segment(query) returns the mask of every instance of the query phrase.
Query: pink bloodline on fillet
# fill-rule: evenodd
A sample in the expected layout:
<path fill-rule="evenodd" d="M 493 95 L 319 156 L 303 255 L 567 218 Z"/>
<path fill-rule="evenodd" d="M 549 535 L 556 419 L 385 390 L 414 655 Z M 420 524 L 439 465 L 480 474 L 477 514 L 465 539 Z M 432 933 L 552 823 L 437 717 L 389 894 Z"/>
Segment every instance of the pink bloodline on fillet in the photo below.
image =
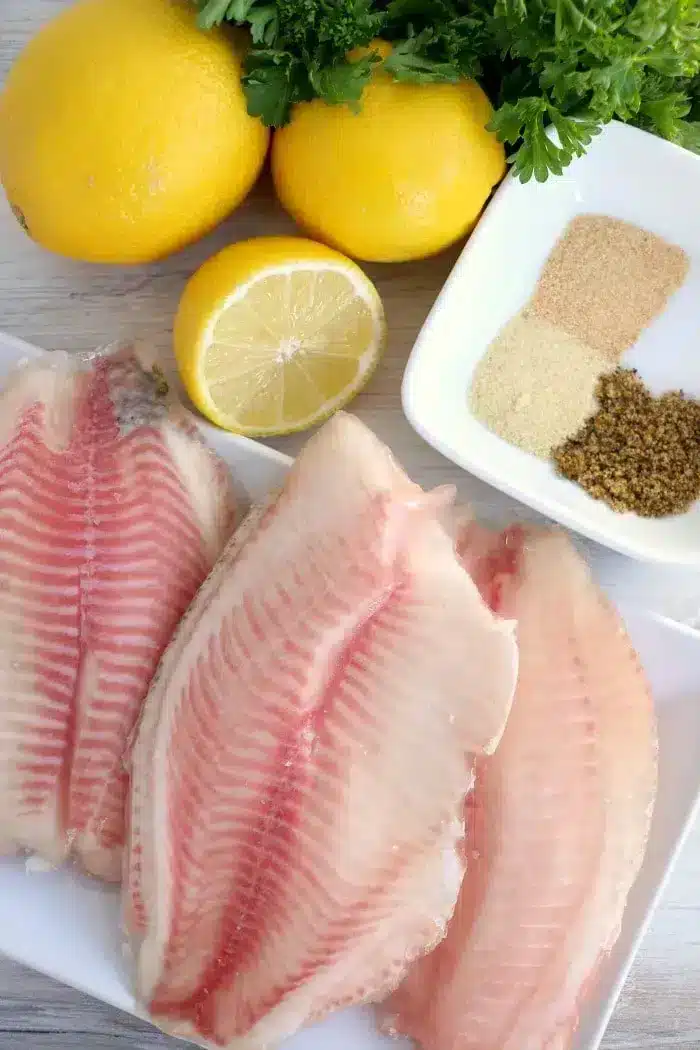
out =
<path fill-rule="evenodd" d="M 250 866 L 256 867 L 256 848 L 262 840 L 268 843 L 267 852 L 275 856 L 275 862 L 259 873 L 258 880 L 247 888 L 247 905 L 233 898 L 222 927 L 219 947 L 196 992 L 186 999 L 174 1002 L 161 998 L 157 988 L 151 1006 L 155 1014 L 180 1019 L 191 1018 L 204 1038 L 216 1039 L 216 1006 L 213 993 L 236 970 L 244 969 L 254 958 L 265 930 L 264 919 L 284 899 L 282 875 L 285 867 L 294 864 L 294 847 L 302 806 L 313 806 L 314 775 L 319 766 L 313 762 L 313 749 L 304 741 L 324 740 L 326 721 L 340 694 L 343 679 L 349 665 L 360 653 L 368 650 L 372 621 L 389 603 L 401 600 L 403 583 L 397 579 L 393 587 L 344 641 L 324 687 L 310 710 L 288 727 L 270 764 L 271 772 L 278 771 L 272 793 L 260 799 L 257 823 L 242 839 L 236 859 L 238 880 Z M 243 1033 L 307 978 L 308 973 L 332 962 L 343 946 L 361 927 L 373 902 L 368 899 L 356 907 L 355 914 L 343 918 L 325 939 L 322 950 L 290 984 L 272 990 L 265 1000 L 239 1018 L 238 1030 Z M 236 634 L 243 659 L 250 655 L 236 626 L 237 610 L 220 629 L 224 640 L 231 632 Z M 390 881 L 371 895 L 379 900 L 389 894 L 392 878 L 410 859 L 397 854 L 393 859 Z M 254 926 L 245 928 L 246 920 L 262 901 L 265 910 Z M 248 604 L 244 609 L 259 639 L 262 633 Z M 206 696 L 205 682 L 192 678 L 189 690 L 201 689 Z M 314 655 L 297 648 L 296 654 L 310 661 Z M 276 704 L 279 715 L 297 714 Z M 337 774 L 339 768 L 333 763 L 326 770 Z M 283 605 L 289 598 L 281 591 L 279 599 Z M 308 876 L 321 888 L 316 877 L 309 871 Z M 361 712 L 365 721 L 370 715 L 366 709 Z M 229 649 L 225 656 L 230 660 L 233 652 Z M 229 664 L 229 671 L 235 675 L 235 667 Z M 301 689 L 305 683 L 301 677 L 298 683 Z"/>
<path fill-rule="evenodd" d="M 21 811 L 27 814 L 38 813 L 51 805 L 53 796 L 59 799 L 59 820 L 65 825 L 68 763 L 75 729 L 75 715 L 72 701 L 78 669 L 78 621 L 75 600 L 79 589 L 80 537 L 75 534 L 81 523 L 77 515 L 56 516 L 49 524 L 54 527 L 47 532 L 41 511 L 49 507 L 51 513 L 58 508 L 68 486 L 68 507 L 78 503 L 75 471 L 65 469 L 62 453 L 51 450 L 40 438 L 46 426 L 46 408 L 37 403 L 25 410 L 0 458 L 0 516 L 6 521 L 0 565 L 8 583 L 2 596 L 5 611 L 15 616 L 5 629 L 22 628 L 18 641 L 26 646 L 24 658 L 13 662 L 16 670 L 26 669 L 35 676 L 40 696 L 34 710 L 44 721 L 24 735 L 16 768 L 22 779 Z M 59 592 L 52 600 L 46 598 L 46 587 Z M 27 521 L 28 507 L 39 513 Z"/>
<path fill-rule="evenodd" d="M 89 830 L 106 850 L 124 845 L 124 809 L 128 780 L 121 763 L 125 737 L 132 727 L 157 662 L 175 626 L 209 568 L 198 529 L 189 510 L 189 499 L 172 465 L 162 434 L 155 427 L 140 425 L 122 436 L 111 398 L 111 383 L 119 380 L 119 371 L 106 362 L 99 363 L 78 415 L 78 432 L 84 454 L 87 497 L 92 503 L 87 518 L 94 554 L 81 589 L 81 638 L 85 656 L 99 660 L 96 681 L 88 682 L 83 704 L 88 710 L 80 723 L 70 787 L 70 825 L 78 833 Z M 121 610 L 138 618 L 138 629 L 119 619 Z M 92 759 L 91 742 L 98 744 L 102 760 L 96 764 Z M 145 610 L 133 605 L 139 596 L 147 601 Z M 115 684 L 105 680 L 110 673 L 120 676 Z"/>

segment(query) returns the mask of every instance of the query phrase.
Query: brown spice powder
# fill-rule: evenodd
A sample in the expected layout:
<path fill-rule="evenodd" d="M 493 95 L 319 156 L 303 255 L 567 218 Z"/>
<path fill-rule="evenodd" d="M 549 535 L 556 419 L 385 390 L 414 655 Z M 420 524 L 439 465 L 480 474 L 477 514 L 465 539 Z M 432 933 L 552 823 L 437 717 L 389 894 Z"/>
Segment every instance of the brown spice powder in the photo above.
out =
<path fill-rule="evenodd" d="M 592 496 L 620 512 L 632 511 L 643 517 L 661 517 L 683 513 L 700 497 L 700 403 L 676 391 L 655 398 L 646 388 L 635 370 L 619 368 L 600 378 L 596 394 L 600 407 L 579 432 L 554 452 L 553 459 L 561 474 L 580 485 Z"/>
<path fill-rule="evenodd" d="M 689 261 L 685 251 L 655 235 L 624 221 L 599 215 L 585 214 L 572 220 L 551 253 L 539 279 L 531 306 L 539 316 L 607 356 L 616 364 L 622 353 L 636 342 L 642 332 L 665 308 L 670 297 L 683 284 L 688 271 Z"/>

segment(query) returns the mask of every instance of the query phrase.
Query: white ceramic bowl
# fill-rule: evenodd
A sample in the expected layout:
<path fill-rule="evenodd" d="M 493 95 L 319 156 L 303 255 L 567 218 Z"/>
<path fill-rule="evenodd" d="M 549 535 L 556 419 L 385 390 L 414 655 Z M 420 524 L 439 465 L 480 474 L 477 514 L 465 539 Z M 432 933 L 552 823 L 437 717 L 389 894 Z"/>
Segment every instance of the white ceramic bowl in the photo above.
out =
<path fill-rule="evenodd" d="M 594 140 L 585 156 L 575 161 L 562 176 L 524 185 L 509 176 L 500 187 L 462 253 L 423 326 L 408 363 L 403 384 L 403 406 L 407 417 L 418 433 L 445 456 L 492 485 L 552 519 L 608 547 L 642 560 L 700 566 L 700 501 L 685 514 L 662 519 L 644 519 L 632 514 L 619 514 L 588 496 L 580 487 L 557 476 L 551 465 L 506 443 L 483 426 L 469 411 L 468 393 L 475 366 L 505 322 L 527 304 L 549 252 L 570 220 L 579 213 L 597 213 L 628 220 L 684 248 L 690 259 L 689 277 L 663 313 L 643 334 L 636 346 L 624 356 L 622 364 L 636 368 L 653 391 L 679 388 L 700 397 L 700 157 L 644 132 L 614 121 Z"/>

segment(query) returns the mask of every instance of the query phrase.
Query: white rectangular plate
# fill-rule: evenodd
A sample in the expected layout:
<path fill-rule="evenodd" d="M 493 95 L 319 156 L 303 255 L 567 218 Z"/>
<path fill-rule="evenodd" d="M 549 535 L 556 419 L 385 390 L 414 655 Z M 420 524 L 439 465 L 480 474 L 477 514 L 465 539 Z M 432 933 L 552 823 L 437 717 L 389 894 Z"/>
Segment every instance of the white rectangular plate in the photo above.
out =
<path fill-rule="evenodd" d="M 626 613 L 627 625 L 652 682 L 659 718 L 660 742 L 660 789 L 646 862 L 629 903 L 622 936 L 603 973 L 597 992 L 586 1002 L 577 1050 L 593 1050 L 597 1047 L 655 905 L 688 828 L 700 791 L 700 633 L 643 612 Z M 118 892 L 70 871 L 27 871 L 24 860 L 0 860 L 0 953 L 126 1011 L 137 1013 L 130 990 L 128 962 L 120 929 Z M 293 1038 L 286 1050 L 381 1050 L 402 1050 L 410 1044 L 377 1035 L 369 1010 L 348 1010 Z M 206 428 L 206 434 L 254 499 L 282 481 L 290 460 L 258 444 Z M 0 378 L 18 358 L 38 353 L 31 346 L 0 336 Z"/>
<path fill-rule="evenodd" d="M 574 161 L 561 177 L 524 184 L 509 176 L 498 190 L 453 269 L 416 341 L 404 376 L 403 403 L 406 416 L 423 438 L 460 466 L 545 515 L 619 552 L 650 561 L 700 566 L 700 501 L 686 514 L 657 520 L 616 513 L 574 484 L 557 476 L 551 465 L 512 446 L 488 430 L 470 412 L 467 396 L 476 365 L 503 325 L 528 303 L 545 260 L 569 221 L 579 213 L 598 213 L 630 221 L 684 248 L 690 259 L 690 272 L 681 290 L 623 359 L 625 366 L 636 367 L 653 391 L 678 388 L 700 397 L 700 328 L 697 304 L 700 300 L 700 209 L 697 205 L 700 157 L 630 126 L 612 122 L 593 142 L 585 156 Z"/>

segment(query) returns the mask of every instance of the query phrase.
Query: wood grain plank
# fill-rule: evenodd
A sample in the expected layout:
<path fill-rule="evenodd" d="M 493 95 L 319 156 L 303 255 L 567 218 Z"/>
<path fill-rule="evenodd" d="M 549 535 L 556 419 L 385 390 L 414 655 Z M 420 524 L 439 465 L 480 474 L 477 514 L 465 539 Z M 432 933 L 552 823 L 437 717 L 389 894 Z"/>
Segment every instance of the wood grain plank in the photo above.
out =
<path fill-rule="evenodd" d="M 208 255 L 230 241 L 265 232 L 285 232 L 293 228 L 272 198 L 268 179 L 264 179 L 244 208 L 210 237 L 161 264 L 126 269 L 84 266 L 58 259 L 36 248 L 22 233 L 3 200 L 0 204 L 0 328 L 43 346 L 66 351 L 83 350 L 138 335 L 168 347 L 173 314 L 186 279 Z M 700 829 L 695 828 L 657 914 L 606 1036 L 604 1050 L 700 1050 Z M 479 511 L 497 519 L 507 512 L 508 502 L 458 470 L 417 439 L 403 417 L 400 406 L 400 382 L 405 362 L 418 330 L 457 253 L 457 248 L 428 263 L 369 268 L 386 303 L 391 338 L 382 368 L 353 408 L 392 446 L 414 477 L 426 485 L 455 482 L 463 496 L 473 499 Z M 182 1045 L 133 1019 L 0 958 L 0 1050 L 164 1050 Z M 13 57 L 37 27 L 65 5 L 66 0 L 0 0 L 0 83 Z M 301 439 L 278 442 L 279 447 L 294 453 Z"/>

